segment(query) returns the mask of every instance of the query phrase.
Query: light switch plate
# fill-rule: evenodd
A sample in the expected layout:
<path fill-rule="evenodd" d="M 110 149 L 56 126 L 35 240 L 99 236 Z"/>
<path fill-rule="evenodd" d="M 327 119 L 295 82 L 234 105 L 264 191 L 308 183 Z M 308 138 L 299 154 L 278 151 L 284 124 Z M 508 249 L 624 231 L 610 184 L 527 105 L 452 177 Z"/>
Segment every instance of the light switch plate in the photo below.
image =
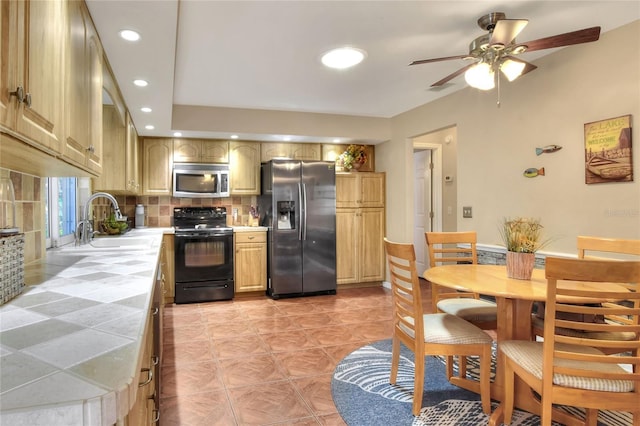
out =
<path fill-rule="evenodd" d="M 463 207 L 463 218 L 472 218 L 472 207 L 470 206 L 467 206 Z"/>

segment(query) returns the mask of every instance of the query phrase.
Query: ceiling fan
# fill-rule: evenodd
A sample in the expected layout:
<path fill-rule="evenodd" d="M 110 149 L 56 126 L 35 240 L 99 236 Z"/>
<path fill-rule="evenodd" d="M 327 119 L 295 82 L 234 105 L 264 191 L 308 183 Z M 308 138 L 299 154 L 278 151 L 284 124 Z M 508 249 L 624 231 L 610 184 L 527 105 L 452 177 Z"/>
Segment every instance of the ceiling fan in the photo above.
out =
<path fill-rule="evenodd" d="M 591 42 L 599 39 L 601 27 L 593 27 L 539 39 L 523 43 L 517 43 L 515 39 L 528 23 L 527 19 L 506 19 L 506 15 L 501 12 L 494 12 L 480 17 L 477 22 L 480 28 L 489 32 L 478 37 L 470 43 L 468 54 L 414 61 L 408 65 L 415 65 L 457 59 L 474 61 L 431 85 L 431 87 L 441 86 L 456 77 L 464 73 L 465 79 L 470 86 L 483 90 L 489 90 L 495 87 L 498 71 L 502 72 L 509 81 L 513 81 L 520 76 L 534 70 L 536 66 L 514 56 L 526 52 Z"/>

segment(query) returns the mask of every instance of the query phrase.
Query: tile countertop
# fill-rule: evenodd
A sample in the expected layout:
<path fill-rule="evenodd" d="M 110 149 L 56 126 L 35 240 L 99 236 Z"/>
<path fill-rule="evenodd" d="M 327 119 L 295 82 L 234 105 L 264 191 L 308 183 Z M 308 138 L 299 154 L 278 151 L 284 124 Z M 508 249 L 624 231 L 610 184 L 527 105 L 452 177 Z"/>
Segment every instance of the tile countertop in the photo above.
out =
<path fill-rule="evenodd" d="M 233 226 L 234 233 L 235 232 L 265 232 L 269 229 L 268 228 L 263 226 Z"/>
<path fill-rule="evenodd" d="M 126 416 L 135 400 L 138 383 L 138 360 L 143 349 L 143 337 L 159 260 L 162 236 L 166 232 L 173 233 L 172 229 L 148 228 L 143 230 L 133 230 L 120 238 L 136 237 L 137 242 L 144 237 L 149 239 L 148 247 L 120 247 L 98 248 L 83 245 L 81 249 L 72 247 L 50 250 L 42 261 L 25 268 L 26 286 L 22 294 L 0 307 L 0 425 L 112 425 Z"/>

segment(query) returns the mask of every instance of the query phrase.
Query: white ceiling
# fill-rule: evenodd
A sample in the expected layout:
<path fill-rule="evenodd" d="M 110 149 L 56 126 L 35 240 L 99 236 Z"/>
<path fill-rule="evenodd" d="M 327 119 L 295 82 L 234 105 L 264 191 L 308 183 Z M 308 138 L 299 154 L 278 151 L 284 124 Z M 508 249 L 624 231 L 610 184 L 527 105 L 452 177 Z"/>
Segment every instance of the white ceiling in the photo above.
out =
<path fill-rule="evenodd" d="M 186 105 L 322 113 L 388 118 L 466 87 L 463 76 L 457 77 L 439 90 L 430 90 L 431 84 L 465 65 L 462 59 L 408 67 L 412 60 L 466 54 L 471 41 L 485 32 L 476 24 L 478 18 L 490 12 L 505 12 L 508 18 L 529 19 L 529 24 L 518 36 L 519 43 L 594 26 L 601 26 L 605 32 L 640 18 L 639 1 L 359 1 L 298 1 L 128 0 L 86 0 L 111 65 L 137 129 L 141 136 L 171 136 L 174 130 L 182 131 L 184 137 L 229 138 L 229 133 L 196 131 L 172 127 L 172 105 Z M 351 69 L 339 71 L 326 68 L 320 63 L 320 55 L 329 49 L 343 45 L 358 47 L 368 52 L 365 61 Z M 141 33 L 142 39 L 134 44 L 120 39 L 117 33 L 123 29 L 133 29 Z M 535 59 L 559 49 L 521 54 L 520 58 L 535 63 Z M 238 128 L 240 139 L 273 140 L 273 135 L 245 134 Z M 136 78 L 148 79 L 149 87 L 139 88 L 131 83 Z M 154 108 L 151 113 L 140 112 L 142 105 Z M 155 130 L 145 130 L 147 124 L 155 125 Z M 293 141 L 305 141 L 300 135 Z M 535 73 L 545 72 L 542 66 Z"/>

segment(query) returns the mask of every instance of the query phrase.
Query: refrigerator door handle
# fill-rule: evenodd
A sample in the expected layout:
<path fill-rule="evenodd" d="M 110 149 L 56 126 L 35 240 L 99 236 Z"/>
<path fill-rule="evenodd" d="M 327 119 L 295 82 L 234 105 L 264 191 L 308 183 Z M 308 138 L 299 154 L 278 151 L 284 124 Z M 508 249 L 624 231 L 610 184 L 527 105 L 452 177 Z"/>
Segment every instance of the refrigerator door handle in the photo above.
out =
<path fill-rule="evenodd" d="M 303 199 L 303 193 L 302 195 L 303 190 L 302 183 L 298 182 L 298 193 L 299 199 L 298 197 L 299 202 L 298 211 L 298 219 L 299 223 L 298 230 L 298 239 L 301 240 L 303 239 L 303 225 L 307 223 L 303 223 L 303 217 L 302 215 L 304 210 Z"/>
<path fill-rule="evenodd" d="M 306 184 L 302 184 L 303 206 L 303 211 L 304 227 L 302 227 L 302 240 L 306 240 L 307 230 L 307 197 Z"/>

